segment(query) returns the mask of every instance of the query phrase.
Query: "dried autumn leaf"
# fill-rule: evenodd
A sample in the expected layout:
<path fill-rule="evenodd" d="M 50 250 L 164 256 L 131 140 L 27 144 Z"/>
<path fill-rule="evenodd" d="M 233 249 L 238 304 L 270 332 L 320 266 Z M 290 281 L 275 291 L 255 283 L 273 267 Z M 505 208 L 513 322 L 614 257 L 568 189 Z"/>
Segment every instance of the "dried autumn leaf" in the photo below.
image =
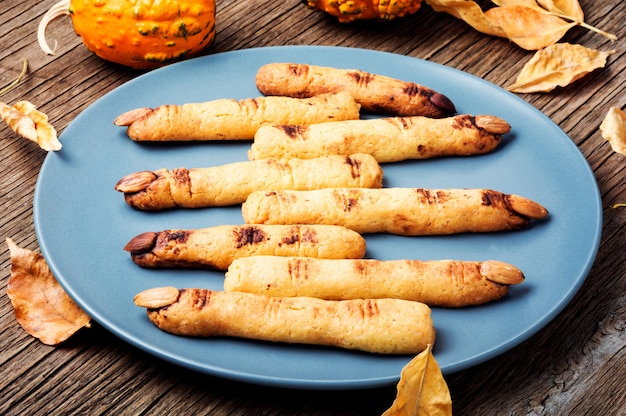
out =
<path fill-rule="evenodd" d="M 503 37 L 507 36 L 501 27 L 486 17 L 481 8 L 476 2 L 465 0 L 426 0 L 426 3 L 430 6 L 437 12 L 444 12 L 464 21 L 478 31 L 482 33 L 494 36 Z"/>
<path fill-rule="evenodd" d="M 480 6 L 473 1 L 461 0 L 425 0 L 435 11 L 448 13 L 464 21 L 480 32 L 486 34 L 510 39 L 519 46 L 528 50 L 536 50 L 557 42 L 571 27 L 575 26 L 578 22 L 567 22 L 542 8 L 533 0 L 493 0 L 502 7 L 494 7 L 483 12 Z"/>
<path fill-rule="evenodd" d="M 582 8 L 577 0 L 537 0 L 537 3 L 542 7 L 548 11 L 557 14 L 570 17 L 573 20 L 577 20 L 582 22 L 584 19 L 584 14 Z"/>
<path fill-rule="evenodd" d="M 485 12 L 485 16 L 493 22 L 497 22 L 499 26 L 503 29 L 509 39 L 522 48 L 528 50 L 536 50 L 544 48 L 557 42 L 564 36 L 566 32 L 577 24 L 576 22 L 568 22 L 554 15 L 545 13 L 532 8 L 521 6 L 506 6 L 504 7 L 495 7 Z"/>
<path fill-rule="evenodd" d="M 10 252 L 11 264 L 11 274 L 7 287 L 7 294 L 12 303 L 17 321 L 26 332 L 48 345 L 56 345 L 66 340 L 83 327 L 90 327 L 90 317 L 83 312 L 67 294 L 56 280 L 44 259 L 41 255 L 19 247 L 8 237 L 6 242 Z"/>
<path fill-rule="evenodd" d="M 0 114 L 4 122 L 14 131 L 21 136 L 38 144 L 43 149 L 47 151 L 57 151 L 61 149 L 62 145 L 58 140 L 56 131 L 53 126 L 49 123 L 47 115 L 37 110 L 33 104 L 27 101 L 20 101 L 11 106 L 4 103 L 0 102 Z"/>
<path fill-rule="evenodd" d="M 37 136 L 35 122 L 13 107 L 1 102 L 0 103 L 0 115 L 5 123 L 15 132 L 19 135 L 32 141 L 37 142 Z"/>
<path fill-rule="evenodd" d="M 521 6 L 530 8 L 540 12 L 553 14 L 562 17 L 567 18 L 567 20 L 583 22 L 584 16 L 583 12 L 577 0 L 506 0 L 492 0 L 495 5 L 502 6 Z"/>
<path fill-rule="evenodd" d="M 611 107 L 600 126 L 603 138 L 609 141 L 614 151 L 621 154 L 626 155 L 626 113 L 617 107 Z"/>
<path fill-rule="evenodd" d="M 470 0 L 424 0 L 437 12 L 445 12 L 464 21 L 475 29 L 482 33 L 509 39 L 525 49 L 530 50 L 537 50 L 557 42 L 571 27 L 579 25 L 613 40 L 618 38 L 614 35 L 610 34 L 589 25 L 583 21 L 584 15 L 578 0 L 492 0 L 493 3 L 502 7 L 496 7 L 483 11 L 478 3 Z"/>
<path fill-rule="evenodd" d="M 34 121 L 36 128 L 36 141 L 42 149 L 49 151 L 57 151 L 61 149 L 62 145 L 58 140 L 56 131 L 52 125 L 48 121 L 48 117 L 45 113 L 38 111 L 34 105 L 27 101 L 19 101 L 13 105 L 14 108 Z"/>
<path fill-rule="evenodd" d="M 539 2 L 534 0 L 492 0 L 492 2 L 498 6 L 503 7 L 513 7 L 517 6 L 530 8 L 542 12 L 547 12 L 546 8 L 539 4 Z"/>
<path fill-rule="evenodd" d="M 617 40 L 617 36 L 606 32 L 588 24 L 584 20 L 584 13 L 578 1 L 576 0 L 519 0 L 491 0 L 496 4 L 500 6 L 520 6 L 527 7 L 541 13 L 549 14 L 560 18 L 570 22 L 574 25 L 578 25 L 592 31 L 600 34 L 608 38 L 613 41 Z"/>
<path fill-rule="evenodd" d="M 514 92 L 521 93 L 548 92 L 559 86 L 564 87 L 570 84 L 596 69 L 604 67 L 608 56 L 614 54 L 615 50 L 603 52 L 587 48 L 580 45 L 565 43 L 557 43 L 536 52 L 534 56 L 526 63 L 515 82 L 506 89 Z"/>
<path fill-rule="evenodd" d="M 403 368 L 397 388 L 397 395 L 391 407 L 384 412 L 382 416 L 452 416 L 452 406 L 450 393 L 447 384 L 433 355 L 430 344 L 427 349 L 415 357 Z"/>

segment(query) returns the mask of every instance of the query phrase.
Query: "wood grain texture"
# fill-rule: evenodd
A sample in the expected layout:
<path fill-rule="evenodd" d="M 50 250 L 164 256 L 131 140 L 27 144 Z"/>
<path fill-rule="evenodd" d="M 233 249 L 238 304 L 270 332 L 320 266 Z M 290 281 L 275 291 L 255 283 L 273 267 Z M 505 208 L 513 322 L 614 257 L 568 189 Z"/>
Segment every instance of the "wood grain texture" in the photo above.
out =
<path fill-rule="evenodd" d="M 545 113 L 564 130 L 585 155 L 597 178 L 603 203 L 603 236 L 596 262 L 580 291 L 554 321 L 517 347 L 482 364 L 446 377 L 451 391 L 455 415 L 619 415 L 626 409 L 626 391 L 623 380 L 626 369 L 626 208 L 612 208 L 613 204 L 626 202 L 626 157 L 614 153 L 597 128 L 611 105 L 624 109 L 626 104 L 625 1 L 580 0 L 587 22 L 619 36 L 617 43 L 581 28 L 573 28 L 562 40 L 601 50 L 616 49 L 605 69 L 593 72 L 570 87 L 543 94 L 520 94 L 522 98 Z M 296 415 L 319 416 L 380 415 L 395 398 L 395 387 L 354 391 L 292 391 L 244 384 L 202 375 L 164 362 L 135 349 L 96 325 L 57 347 L 47 347 L 25 333 L 17 324 L 5 290 L 11 267 L 6 245 L 2 241 L 0 285 L 0 415 L 82 414 L 147 415 L 178 414 L 211 415 Z M 366 22 L 345 25 L 322 13 L 307 9 L 297 0 L 281 2 L 217 0 L 217 42 L 207 53 L 275 45 L 332 45 L 365 48 L 417 57 L 457 68 L 504 87 L 512 83 L 531 53 L 518 49 L 507 40 L 483 36 L 449 15 L 434 12 L 426 5 L 415 15 L 388 23 Z M 17 87 L 0 98 L 8 104 L 26 98 L 47 114 L 59 133 L 86 107 L 108 92 L 141 74 L 103 61 L 91 54 L 73 32 L 69 17 L 53 21 L 47 32 L 50 44 L 58 43 L 55 57 L 46 56 L 39 50 L 35 34 L 40 17 L 56 0 L 33 1 L 3 0 L 0 12 L 0 85 L 5 85 L 19 74 L 22 58 L 29 61 L 29 74 Z M 0 127 L 0 238 L 11 237 L 19 246 L 39 251 L 34 229 L 32 205 L 36 179 L 45 155 L 35 144 L 19 138 L 2 123 Z"/>

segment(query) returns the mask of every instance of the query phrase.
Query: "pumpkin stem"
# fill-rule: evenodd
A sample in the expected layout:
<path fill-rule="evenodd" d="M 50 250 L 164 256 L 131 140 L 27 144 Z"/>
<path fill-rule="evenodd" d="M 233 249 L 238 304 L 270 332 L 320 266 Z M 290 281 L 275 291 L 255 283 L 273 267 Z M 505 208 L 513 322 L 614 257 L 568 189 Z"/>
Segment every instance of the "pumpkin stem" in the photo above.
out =
<path fill-rule="evenodd" d="M 54 50 L 56 48 L 56 42 L 53 50 L 50 48 L 45 38 L 45 32 L 47 27 L 50 22 L 57 18 L 65 15 L 69 15 L 70 0 L 61 0 L 52 6 L 45 14 L 39 24 L 37 32 L 37 37 L 40 48 L 48 55 L 54 55 Z"/>

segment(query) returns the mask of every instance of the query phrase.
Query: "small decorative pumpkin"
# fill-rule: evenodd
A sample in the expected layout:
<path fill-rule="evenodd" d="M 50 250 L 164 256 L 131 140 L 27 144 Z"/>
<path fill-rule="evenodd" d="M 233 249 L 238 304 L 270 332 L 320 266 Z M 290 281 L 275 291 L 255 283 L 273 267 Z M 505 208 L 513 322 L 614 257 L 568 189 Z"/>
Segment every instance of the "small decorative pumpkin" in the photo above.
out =
<path fill-rule="evenodd" d="M 45 41 L 45 30 L 50 21 L 64 15 L 70 15 L 75 32 L 79 35 L 87 48 L 102 59 L 137 69 L 151 69 L 194 56 L 214 42 L 215 36 L 215 0 L 61 0 L 46 13 L 39 24 L 38 37 L 40 47 L 48 54 L 55 54 Z"/>
<path fill-rule="evenodd" d="M 372 19 L 385 20 L 391 20 L 397 17 L 402 17 L 417 12 L 421 5 L 421 0 L 302 0 L 308 7 L 324 11 L 338 18 L 339 22 L 346 23 L 358 20 Z"/>

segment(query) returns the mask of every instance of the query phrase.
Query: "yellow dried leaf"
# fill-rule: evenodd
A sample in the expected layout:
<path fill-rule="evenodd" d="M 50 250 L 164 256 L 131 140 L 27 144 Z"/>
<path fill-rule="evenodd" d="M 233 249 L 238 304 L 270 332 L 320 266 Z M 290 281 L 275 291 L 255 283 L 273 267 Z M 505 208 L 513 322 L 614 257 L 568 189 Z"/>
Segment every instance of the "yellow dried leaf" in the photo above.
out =
<path fill-rule="evenodd" d="M 391 407 L 384 412 L 382 416 L 452 416 L 452 405 L 450 393 L 447 384 L 433 355 L 430 344 L 427 349 L 415 357 L 403 368 L 397 388 L 397 395 Z"/>
<path fill-rule="evenodd" d="M 565 43 L 557 43 L 536 52 L 534 56 L 526 63 L 515 82 L 506 89 L 514 92 L 521 93 L 548 92 L 559 86 L 564 87 L 581 78 L 593 70 L 605 67 L 607 58 L 616 51 L 603 52 L 587 48 L 580 45 Z"/>
<path fill-rule="evenodd" d="M 578 21 L 582 22 L 584 19 L 584 15 L 581 7 L 577 0 L 492 0 L 495 5 L 502 6 L 521 6 L 530 8 L 540 12 L 553 14 L 558 16 L 567 18 L 567 20 Z"/>
<path fill-rule="evenodd" d="M 600 34 L 608 38 L 613 41 L 617 40 L 617 36 L 606 32 L 588 24 L 584 20 L 584 13 L 580 5 L 577 0 L 491 0 L 496 4 L 500 6 L 521 6 L 529 8 L 541 13 L 549 14 L 560 18 L 566 21 L 571 22 L 572 26 L 579 25 L 589 30 Z"/>
<path fill-rule="evenodd" d="M 37 136 L 35 122 L 13 107 L 1 102 L 0 103 L 0 115 L 3 121 L 15 132 L 19 135 L 32 141 L 37 142 Z"/>
<path fill-rule="evenodd" d="M 612 40 L 617 40 L 616 36 L 591 26 L 584 22 L 584 14 L 577 0 L 492 0 L 493 3 L 502 7 L 494 7 L 483 12 L 480 6 L 476 2 L 469 0 L 425 0 L 435 11 L 447 13 L 464 21 L 480 32 L 486 34 L 510 39 L 521 47 L 528 50 L 537 50 L 557 42 L 572 27 L 578 25 L 600 34 Z"/>
<path fill-rule="evenodd" d="M 600 126 L 603 138 L 609 142 L 615 152 L 626 155 L 626 113 L 617 107 L 611 107 Z"/>
<path fill-rule="evenodd" d="M 83 312 L 66 293 L 52 274 L 42 255 L 19 247 L 8 237 L 6 242 L 10 252 L 11 266 L 11 274 L 7 287 L 7 294 L 12 303 L 17 321 L 26 332 L 48 345 L 56 345 L 66 340 L 83 327 L 90 327 L 90 317 Z"/>
<path fill-rule="evenodd" d="M 478 31 L 482 33 L 494 36 L 503 37 L 507 36 L 501 27 L 486 17 L 481 8 L 476 2 L 468 0 L 425 0 L 427 4 L 433 8 L 436 12 L 444 12 L 464 21 Z"/>
<path fill-rule="evenodd" d="M 546 8 L 539 4 L 539 2 L 534 0 L 492 0 L 494 4 L 498 6 L 505 7 L 511 7 L 518 6 L 530 8 L 542 12 L 547 12 Z"/>
<path fill-rule="evenodd" d="M 35 123 L 36 131 L 36 138 L 34 141 L 38 143 L 41 148 L 48 151 L 57 151 L 61 149 L 62 145 L 58 140 L 56 131 L 52 125 L 48 121 L 48 116 L 44 113 L 38 111 L 34 105 L 27 101 L 20 101 L 12 105 L 15 109 L 29 118 Z"/>
<path fill-rule="evenodd" d="M 578 23 L 574 22 L 568 22 L 558 17 L 551 14 L 547 14 L 536 9 L 523 6 L 506 6 L 504 7 L 495 7 L 485 12 L 485 16 L 490 20 L 497 23 L 504 31 L 509 39 L 522 48 L 528 50 L 536 50 L 544 48 L 558 42 L 565 34 L 570 29 Z"/>
<path fill-rule="evenodd" d="M 528 50 L 536 50 L 557 42 L 569 29 L 577 24 L 576 22 L 568 22 L 548 12 L 537 4 L 534 0 L 494 0 L 495 4 L 501 5 L 501 7 L 494 7 L 483 12 L 480 6 L 473 1 L 461 0 L 425 0 L 435 11 L 445 12 L 463 20 L 482 33 L 509 39 L 521 47 Z"/>
<path fill-rule="evenodd" d="M 577 20 L 582 22 L 584 19 L 584 14 L 582 8 L 577 0 L 536 0 L 542 7 L 548 11 L 556 14 L 570 17 L 573 20 Z"/>

